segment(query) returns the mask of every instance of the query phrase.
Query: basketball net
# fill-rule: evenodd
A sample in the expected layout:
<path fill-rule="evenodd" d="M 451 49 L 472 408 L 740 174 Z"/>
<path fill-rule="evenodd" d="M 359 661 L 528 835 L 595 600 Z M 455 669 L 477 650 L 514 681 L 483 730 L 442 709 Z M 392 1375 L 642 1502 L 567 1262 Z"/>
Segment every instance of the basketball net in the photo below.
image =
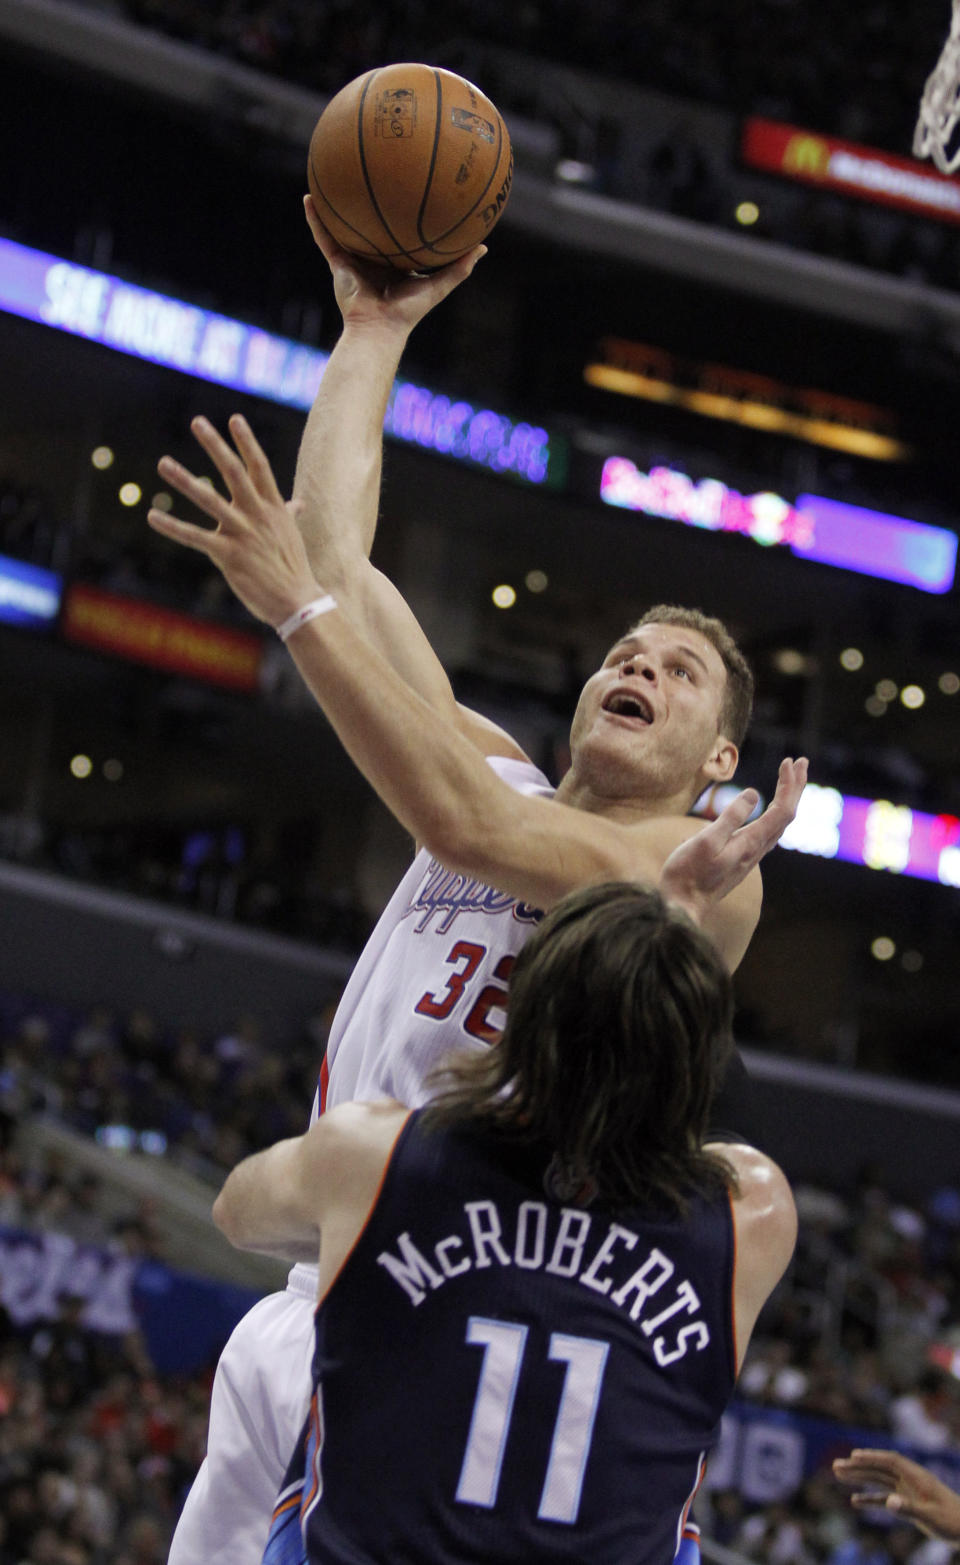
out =
<path fill-rule="evenodd" d="M 938 61 L 924 87 L 913 143 L 913 154 L 920 158 L 930 158 L 943 174 L 953 174 L 960 165 L 960 144 L 950 151 L 950 145 L 960 120 L 960 0 L 952 0 L 952 19 L 950 31 Z"/>

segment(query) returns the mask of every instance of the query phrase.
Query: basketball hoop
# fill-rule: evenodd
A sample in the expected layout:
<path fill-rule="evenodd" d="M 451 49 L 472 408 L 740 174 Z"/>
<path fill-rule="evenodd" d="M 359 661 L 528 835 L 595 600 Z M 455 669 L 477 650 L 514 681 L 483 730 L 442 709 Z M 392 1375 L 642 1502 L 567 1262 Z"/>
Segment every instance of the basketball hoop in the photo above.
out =
<path fill-rule="evenodd" d="M 952 140 L 960 122 L 960 0 L 952 0 L 952 20 L 949 34 L 935 68 L 928 78 L 923 91 L 913 143 L 913 154 L 920 158 L 930 158 L 943 174 L 953 174 L 960 166 L 960 144 L 950 150 Z"/>

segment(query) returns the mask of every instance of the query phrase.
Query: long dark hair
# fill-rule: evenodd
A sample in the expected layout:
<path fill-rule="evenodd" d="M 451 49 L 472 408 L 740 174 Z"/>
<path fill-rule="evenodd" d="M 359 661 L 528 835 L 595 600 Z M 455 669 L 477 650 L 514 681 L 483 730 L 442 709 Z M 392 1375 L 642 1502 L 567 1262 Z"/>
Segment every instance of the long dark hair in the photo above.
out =
<path fill-rule="evenodd" d="M 693 1191 L 715 1192 L 734 1181 L 722 1158 L 702 1151 L 714 1089 L 731 1046 L 732 988 L 728 972 L 713 945 L 680 910 L 668 906 L 658 892 L 631 883 L 609 882 L 572 893 L 547 915 L 518 955 L 510 980 L 507 1025 L 501 1038 L 490 1050 L 450 1057 L 434 1078 L 439 1091 L 424 1116 L 425 1126 L 477 1122 L 512 1139 L 545 1144 L 577 1180 L 588 1183 L 603 1199 L 617 1203 L 663 1206 L 682 1213 Z"/>

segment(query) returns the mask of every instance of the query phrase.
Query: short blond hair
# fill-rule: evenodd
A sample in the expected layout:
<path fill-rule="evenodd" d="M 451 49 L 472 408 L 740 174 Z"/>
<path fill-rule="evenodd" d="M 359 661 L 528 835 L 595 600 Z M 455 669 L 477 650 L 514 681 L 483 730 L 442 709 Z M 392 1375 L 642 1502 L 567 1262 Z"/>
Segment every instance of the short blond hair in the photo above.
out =
<path fill-rule="evenodd" d="M 719 716 L 721 733 L 739 748 L 746 734 L 752 714 L 755 683 L 753 673 L 747 660 L 735 641 L 721 621 L 698 610 L 677 605 L 660 604 L 649 608 L 631 629 L 638 629 L 649 624 L 666 624 L 694 630 L 711 642 L 723 661 L 727 677 Z"/>

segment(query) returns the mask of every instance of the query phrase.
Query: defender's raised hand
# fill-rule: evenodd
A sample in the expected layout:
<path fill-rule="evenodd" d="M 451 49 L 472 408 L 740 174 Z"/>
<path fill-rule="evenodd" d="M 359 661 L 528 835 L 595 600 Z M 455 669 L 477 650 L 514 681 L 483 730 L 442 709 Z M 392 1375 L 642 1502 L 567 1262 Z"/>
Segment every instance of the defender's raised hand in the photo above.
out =
<path fill-rule="evenodd" d="M 748 788 L 739 793 L 712 823 L 682 842 L 665 861 L 659 885 L 664 897 L 681 904 L 699 924 L 712 907 L 738 885 L 776 844 L 795 816 L 807 779 L 808 763 L 806 758 L 782 760 L 774 797 L 761 815 L 754 822 L 749 819 L 759 800 L 756 790 Z"/>
<path fill-rule="evenodd" d="M 228 490 L 229 500 L 170 456 L 163 456 L 158 464 L 159 475 L 216 523 L 211 529 L 151 508 L 147 520 L 152 529 L 175 542 L 206 555 L 221 572 L 231 588 L 253 615 L 275 628 L 321 593 L 308 560 L 303 540 L 296 524 L 296 501 L 284 502 L 269 462 L 243 415 L 232 415 L 228 424 L 237 450 L 232 449 L 209 421 L 200 416 L 191 421 L 192 432 L 218 470 Z"/>

